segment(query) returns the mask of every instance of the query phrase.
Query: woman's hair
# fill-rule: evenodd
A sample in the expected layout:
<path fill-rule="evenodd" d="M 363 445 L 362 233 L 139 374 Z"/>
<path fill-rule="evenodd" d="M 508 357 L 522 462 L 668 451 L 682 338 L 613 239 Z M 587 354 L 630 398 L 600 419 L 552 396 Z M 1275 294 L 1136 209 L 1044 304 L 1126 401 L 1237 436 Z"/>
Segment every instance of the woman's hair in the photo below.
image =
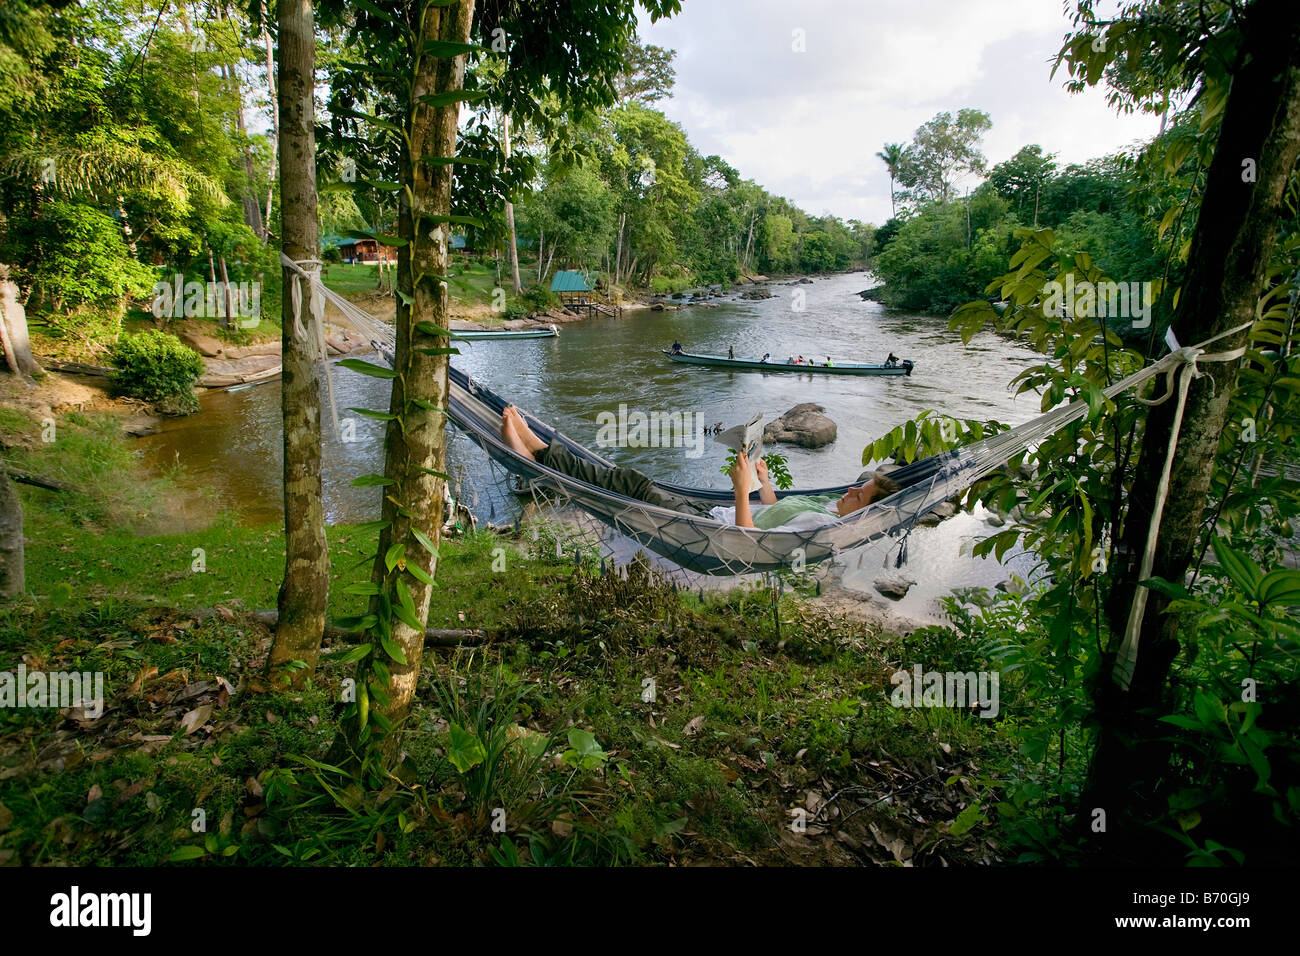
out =
<path fill-rule="evenodd" d="M 902 487 L 899 483 L 887 474 L 877 471 L 871 476 L 875 483 L 878 493 L 875 500 L 879 500 L 890 496 L 900 491 Z"/>

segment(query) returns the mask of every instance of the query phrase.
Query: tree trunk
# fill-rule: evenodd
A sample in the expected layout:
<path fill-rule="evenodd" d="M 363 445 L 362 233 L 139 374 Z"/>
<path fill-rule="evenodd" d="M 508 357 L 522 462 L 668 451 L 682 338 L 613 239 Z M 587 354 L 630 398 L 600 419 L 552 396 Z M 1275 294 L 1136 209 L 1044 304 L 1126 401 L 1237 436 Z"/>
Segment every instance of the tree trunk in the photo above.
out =
<path fill-rule="evenodd" d="M 618 229 L 616 241 L 616 247 L 614 265 L 614 272 L 615 284 L 621 284 L 622 273 L 621 272 L 621 267 L 623 248 L 623 235 L 626 216 L 626 212 L 620 212 Z"/>
<path fill-rule="evenodd" d="M 539 234 L 537 254 L 538 278 L 539 283 L 543 280 L 543 276 L 542 272 L 543 268 L 544 234 L 544 229 L 539 227 Z"/>
<path fill-rule="evenodd" d="M 513 203 L 507 198 L 504 209 L 507 228 L 507 237 L 509 245 L 509 258 L 513 287 L 516 294 L 522 293 L 522 288 L 519 269 L 519 263 Z M 511 155 L 509 116 L 503 112 L 502 119 L 504 157 L 508 167 Z"/>
<path fill-rule="evenodd" d="M 0 262 L 0 322 L 7 336 L 6 357 L 12 372 L 30 375 L 40 374 L 44 371 L 32 356 L 25 314 L 25 308 L 19 299 L 19 289 L 10 277 L 10 266 Z M 11 350 L 13 359 L 8 358 Z"/>
<path fill-rule="evenodd" d="M 8 598 L 22 595 L 25 590 L 25 579 L 23 519 L 20 501 L 4 466 L 0 462 L 0 598 Z"/>
<path fill-rule="evenodd" d="M 0 346 L 2 346 L 6 365 L 12 374 L 22 374 L 19 365 L 3 312 L 0 312 Z"/>
<path fill-rule="evenodd" d="M 1300 21 L 1291 0 L 1259 0 L 1245 8 L 1240 68 L 1233 77 L 1214 154 L 1211 161 L 1173 329 L 1182 345 L 1192 345 L 1252 320 L 1266 281 L 1277 230 L 1283 214 L 1283 193 L 1300 153 Z M 1167 761 L 1160 743 L 1127 749 L 1126 737 L 1153 740 L 1161 736 L 1157 726 L 1145 724 L 1140 712 L 1149 707 L 1158 715 L 1170 667 L 1179 650 L 1178 620 L 1163 613 L 1168 600 L 1150 591 L 1129 693 L 1120 693 L 1105 675 L 1098 692 L 1099 735 L 1083 809 L 1132 806 L 1131 794 L 1141 781 L 1162 773 Z M 1153 575 L 1177 582 L 1184 581 L 1199 533 L 1206 498 L 1237 375 L 1237 362 L 1205 363 L 1189 391 L 1154 556 Z M 1155 493 L 1171 439 L 1175 399 L 1151 409 L 1132 486 L 1124 535 L 1131 564 L 1117 586 L 1110 614 L 1115 629 L 1122 632 L 1136 586 L 1135 579 L 1153 514 Z M 1244 333 L 1216 342 L 1211 351 L 1229 351 L 1244 344 Z M 1256 163 L 1254 182 L 1242 172 L 1246 158 Z"/>
<path fill-rule="evenodd" d="M 756 212 L 751 215 L 751 220 L 748 231 L 744 253 L 742 257 L 742 267 L 748 269 L 749 267 L 749 260 L 754 228 L 758 214 Z"/>
<path fill-rule="evenodd" d="M 279 618 L 268 662 L 272 681 L 301 686 L 315 668 L 325 623 L 330 567 L 322 501 L 320 375 L 315 319 L 306 307 L 311 291 L 304 286 L 302 323 L 308 335 L 296 336 L 291 287 L 298 277 L 283 269 L 282 344 L 283 487 L 286 539 L 286 567 L 278 598 Z M 314 85 L 315 39 L 311 0 L 277 0 L 280 45 L 278 94 L 280 115 L 281 195 L 281 228 L 284 254 L 296 261 L 317 259 L 318 226 L 314 134 Z M 292 661 L 304 661 L 306 668 L 287 668 Z"/>
<path fill-rule="evenodd" d="M 260 239 L 266 234 L 261 208 L 255 188 L 255 168 L 252 153 L 248 141 L 243 115 L 243 91 L 234 64 L 228 67 L 229 82 L 236 100 L 235 117 L 235 124 L 246 181 L 241 193 L 241 200 L 244 210 L 246 223 Z"/>
<path fill-rule="evenodd" d="M 222 286 L 222 302 L 225 315 L 223 324 L 226 329 L 236 328 L 235 313 L 231 292 L 226 261 L 223 254 L 220 258 L 220 263 Z"/>
<path fill-rule="evenodd" d="M 411 710 L 423 655 L 424 631 L 433 588 L 429 583 L 436 571 L 436 556 L 420 542 L 417 532 L 436 546 L 442 523 L 445 466 L 444 413 L 447 392 L 448 338 L 434 330 L 449 326 L 448 286 L 438 278 L 447 272 L 453 166 L 421 162 L 424 157 L 454 157 L 460 103 L 434 107 L 421 99 L 462 90 L 466 56 L 434 57 L 422 53 L 415 62 L 408 147 L 401 151 L 401 182 L 410 186 L 400 194 L 398 234 L 409 242 L 398 249 L 395 359 L 390 411 L 396 417 L 386 425 L 384 474 L 393 481 L 383 502 L 382 519 L 389 523 L 381 533 L 372 580 L 381 587 L 383 599 L 398 604 L 401 591 L 408 591 L 418 628 L 391 617 L 391 636 L 407 662 L 386 661 L 390 679 L 381 685 L 387 701 L 375 699 L 370 711 L 395 725 Z M 418 50 L 431 42 L 468 43 L 474 0 L 461 0 L 448 6 L 419 5 Z M 403 561 L 389 570 L 387 555 L 396 544 L 403 548 Z M 396 756 L 396 736 L 390 736 L 382 745 L 389 760 Z M 381 596 L 372 599 L 371 612 L 383 619 Z"/>
<path fill-rule="evenodd" d="M 268 189 L 265 201 L 263 243 L 269 241 L 273 198 L 277 172 L 277 163 L 279 154 L 278 137 L 280 118 L 276 86 L 272 43 L 269 28 L 266 0 L 261 0 L 263 27 L 262 36 L 264 41 L 266 78 L 271 108 L 271 128 L 270 132 L 271 152 L 268 180 Z"/>

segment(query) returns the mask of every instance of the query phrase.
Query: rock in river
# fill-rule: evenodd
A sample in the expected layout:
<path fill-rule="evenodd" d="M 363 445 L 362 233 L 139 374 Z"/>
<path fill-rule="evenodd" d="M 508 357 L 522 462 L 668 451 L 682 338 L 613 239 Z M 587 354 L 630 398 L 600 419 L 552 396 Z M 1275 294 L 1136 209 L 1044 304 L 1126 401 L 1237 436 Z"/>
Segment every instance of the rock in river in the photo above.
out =
<path fill-rule="evenodd" d="M 835 441 L 838 426 L 824 413 L 824 407 L 814 403 L 801 403 L 764 426 L 764 442 L 783 442 L 811 448 L 821 447 Z"/>
<path fill-rule="evenodd" d="M 909 574 L 899 571 L 894 571 L 875 579 L 874 584 L 875 589 L 884 596 L 896 599 L 900 599 L 905 596 L 912 585 L 916 583 L 916 579 Z"/>

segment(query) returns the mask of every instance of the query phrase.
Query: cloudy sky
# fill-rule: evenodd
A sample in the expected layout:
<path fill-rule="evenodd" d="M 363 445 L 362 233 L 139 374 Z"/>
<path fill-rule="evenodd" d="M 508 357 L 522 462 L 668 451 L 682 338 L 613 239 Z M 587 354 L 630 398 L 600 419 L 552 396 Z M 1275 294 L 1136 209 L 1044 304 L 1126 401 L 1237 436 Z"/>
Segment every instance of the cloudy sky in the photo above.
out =
<path fill-rule="evenodd" d="M 659 104 L 669 118 L 683 126 L 695 148 L 705 155 L 716 153 L 773 193 L 787 196 L 808 212 L 881 223 L 890 215 L 889 181 L 885 166 L 874 154 L 887 142 L 909 142 L 915 129 L 938 112 L 971 107 L 988 112 L 994 125 L 982 143 L 991 165 L 1006 159 L 1027 143 L 1038 143 L 1065 164 L 1104 155 L 1155 134 L 1159 119 L 1144 115 L 1116 116 L 1097 89 L 1073 96 L 1064 90 L 1061 76 L 1050 80 L 1051 63 L 1070 25 L 1060 0 L 683 0 L 682 14 L 655 24 L 642 21 L 642 40 L 676 50 L 677 85 L 672 99 Z"/>

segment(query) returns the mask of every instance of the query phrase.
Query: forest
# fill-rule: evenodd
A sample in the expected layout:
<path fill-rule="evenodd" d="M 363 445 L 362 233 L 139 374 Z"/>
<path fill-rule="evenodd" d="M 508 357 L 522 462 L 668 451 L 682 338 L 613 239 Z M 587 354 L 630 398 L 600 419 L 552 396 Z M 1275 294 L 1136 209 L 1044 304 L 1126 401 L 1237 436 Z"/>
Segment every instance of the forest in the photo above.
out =
<path fill-rule="evenodd" d="M 833 866 L 1027 869 L 1038 893 L 1054 892 L 1034 868 L 1293 867 L 1300 819 L 1300 543 L 1300 167 L 1300 12 L 1290 0 L 1136 0 L 1103 17 L 1090 0 L 1067 4 L 1060 47 L 1033 82 L 1104 94 L 1114 111 L 1160 117 L 1160 133 L 1121 152 L 1069 164 L 1034 142 L 991 164 L 982 145 L 995 117 L 957 102 L 861 162 L 888 171 L 892 215 L 879 225 L 803 211 L 716 155 L 703 156 L 662 109 L 674 93 L 675 52 L 642 39 L 639 27 L 684 15 L 681 0 L 265 0 L 243 3 L 10 1 L 0 22 L 0 863 L 25 868 L 168 866 L 218 879 L 244 867 Z M 975 357 L 916 365 L 927 410 L 878 426 L 901 392 L 848 394 L 875 437 L 849 449 L 861 485 L 834 489 L 856 503 L 807 535 L 740 521 L 748 493 L 738 466 L 721 497 L 634 470 L 638 500 L 547 464 L 582 446 L 506 401 L 515 387 L 587 413 L 625 398 L 572 390 L 552 352 L 515 352 L 469 380 L 470 332 L 536 332 L 567 311 L 549 287 L 558 269 L 593 277 L 592 300 L 648 306 L 589 320 L 634 333 L 645 356 L 593 353 L 628 389 L 695 389 L 693 412 L 742 371 L 668 380 L 664 321 L 705 337 L 713 312 L 672 303 L 755 287 L 790 317 L 766 284 L 864 280 L 852 322 L 949 346 L 1015 349 L 998 389 L 1026 397 L 1034 416 L 1016 424 L 944 410 Z M 190 419 L 200 446 L 221 386 L 195 391 L 215 353 L 274 358 L 273 416 L 240 420 L 275 471 L 276 521 L 254 523 L 193 489 L 184 460 L 146 469 L 135 441 Z M 940 598 L 944 622 L 904 627 L 845 612 L 844 585 L 820 568 L 869 540 L 886 539 L 896 571 L 926 511 L 988 519 L 963 556 L 1025 561 L 1001 588 L 954 588 Z M 515 480 L 513 496 L 543 490 L 592 517 L 473 515 L 453 468 L 461 432 Z M 334 520 L 330 483 L 374 492 L 373 520 Z M 370 429 L 371 459 L 339 457 L 339 412 Z M 966 679 L 958 704 L 921 693 L 923 673 Z M 393 252 L 370 266 L 342 262 L 348 239 Z M 97 699 L 54 700 L 82 678 L 103 683 Z M 592 528 L 604 524 L 636 546 L 620 558 Z M 195 315 L 179 307 L 189 281 L 209 293 Z M 836 398 L 809 373 L 797 401 Z M 569 348 L 584 333 L 568 325 L 546 348 Z M 730 524 L 710 510 L 736 491 Z"/>

